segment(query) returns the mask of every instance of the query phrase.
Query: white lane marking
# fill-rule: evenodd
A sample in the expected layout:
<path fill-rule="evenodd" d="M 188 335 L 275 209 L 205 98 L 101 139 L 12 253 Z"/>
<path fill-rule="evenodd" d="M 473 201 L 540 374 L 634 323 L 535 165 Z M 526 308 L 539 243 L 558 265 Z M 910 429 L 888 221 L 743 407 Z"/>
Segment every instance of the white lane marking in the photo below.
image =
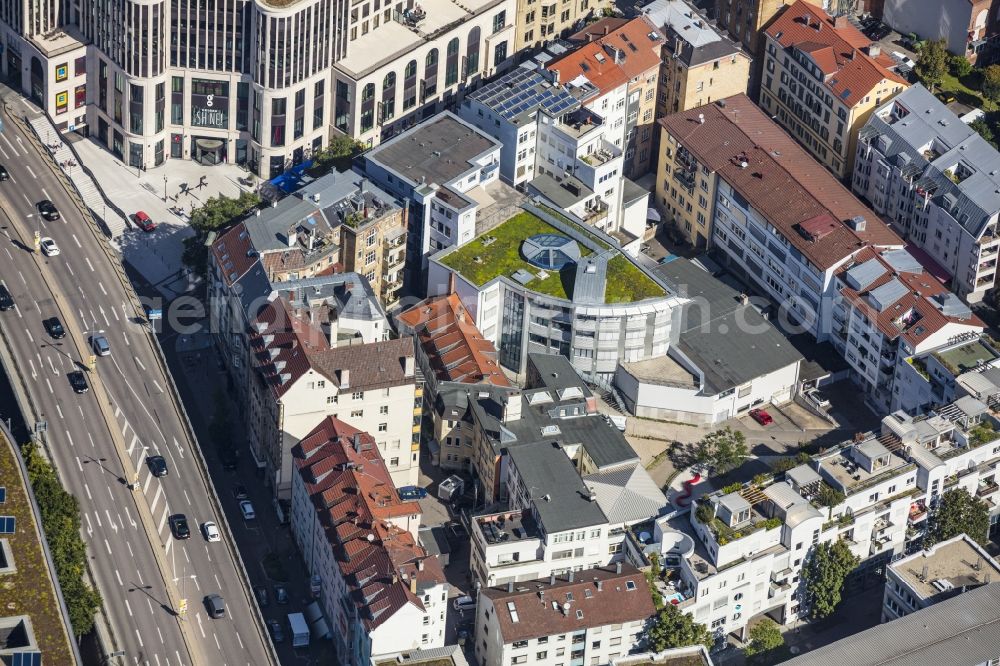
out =
<path fill-rule="evenodd" d="M 87 528 L 88 536 L 92 535 L 93 533 L 93 529 L 89 514 L 85 513 L 83 514 L 86 520 L 87 524 Z"/>
<path fill-rule="evenodd" d="M 31 371 L 32 379 L 37 379 L 37 373 L 35 369 L 33 361 L 29 358 L 29 364 Z"/>
<path fill-rule="evenodd" d="M 186 562 L 190 564 L 190 560 L 187 554 L 186 549 L 182 549 L 182 551 L 185 557 Z"/>
<path fill-rule="evenodd" d="M 54 375 L 58 375 L 59 371 L 54 367 L 54 364 L 51 358 L 52 357 L 46 356 L 46 360 L 48 360 L 51 369 Z"/>
<path fill-rule="evenodd" d="M 146 368 L 138 357 L 134 357 L 134 359 L 140 368 L 145 372 Z"/>
<path fill-rule="evenodd" d="M 46 383 L 48 387 L 50 394 L 54 394 L 54 392 L 51 384 L 47 376 L 46 379 Z"/>
<path fill-rule="evenodd" d="M 178 453 L 183 460 L 184 456 L 183 450 L 174 436 L 174 438 L 173 439 L 172 437 L 173 443 L 174 445 L 178 452 Z M 156 387 L 159 389 L 159 386 Z"/>
<path fill-rule="evenodd" d="M 88 497 L 88 499 L 93 500 L 91 492 L 87 483 L 84 484 L 84 485 L 86 493 Z M 98 521 L 99 527 L 100 525 L 100 520 L 99 516 L 96 516 Z"/>
<path fill-rule="evenodd" d="M 11 157 L 6 153 L 8 152 L 4 151 L 2 147 L 0 147 L 0 154 L 2 154 L 5 159 L 9 159 Z M 10 179 L 13 180 L 13 178 Z"/>
<path fill-rule="evenodd" d="M 12 254 L 9 249 L 10 248 L 4 248 L 10 259 L 13 260 L 13 258 Z"/>
<path fill-rule="evenodd" d="M 23 284 L 27 287 L 27 283 L 25 278 L 22 272 L 18 270 L 18 274 L 21 279 Z"/>
<path fill-rule="evenodd" d="M 130 511 L 128 506 L 126 504 L 125 509 L 126 515 L 129 519 L 131 527 L 135 528 L 138 526 L 137 525 L 135 521 L 131 516 Z"/>
<path fill-rule="evenodd" d="M 10 149 L 14 156 L 18 156 L 19 154 L 17 150 L 15 149 L 13 145 L 7 137 L 6 135 L 0 134 L 3 139 Z"/>
<path fill-rule="evenodd" d="M 130 617 L 134 616 L 133 612 L 129 603 L 127 599 L 125 601 L 126 608 L 128 613 L 129 613 Z"/>
<path fill-rule="evenodd" d="M 121 302 L 121 308 L 126 319 L 127 320 L 129 316 L 129 312 L 125 303 L 126 302 Z"/>
<path fill-rule="evenodd" d="M 100 519 L 100 518 L 99 514 L 95 512 L 94 515 L 95 519 L 97 522 L 99 528 L 103 528 L 103 525 Z"/>
<path fill-rule="evenodd" d="M 14 309 L 20 319 L 23 319 L 23 315 L 21 312 L 20 308 L 15 304 Z M 36 308 L 38 307 L 36 302 Z"/>
<path fill-rule="evenodd" d="M 196 614 L 198 626 L 202 636 L 202 638 L 206 638 L 206 634 L 202 625 L 202 621 L 201 619 L 200 612 Z"/>
<path fill-rule="evenodd" d="M 155 379 L 153 381 L 154 385 L 158 392 L 158 393 L 162 393 L 164 392 L 162 388 Z M 183 455 L 181 452 L 181 456 L 183 459 Z"/>
<path fill-rule="evenodd" d="M 106 326 L 110 327 L 110 322 L 104 310 L 103 311 L 103 307 L 99 306 L 99 309 L 106 324 Z"/>
<path fill-rule="evenodd" d="M 113 554 L 108 541 L 105 537 L 104 542 L 109 556 Z"/>
<path fill-rule="evenodd" d="M 61 408 L 57 403 L 56 407 L 58 415 L 60 419 L 64 419 L 63 412 L 62 414 Z"/>
<path fill-rule="evenodd" d="M 37 179 L 37 176 L 28 164 L 24 164 L 25 167 L 33 179 Z"/>
<path fill-rule="evenodd" d="M 163 636 L 160 630 L 159 626 L 157 626 L 156 629 L 161 642 L 161 644 L 165 644 Z M 169 664 L 169 659 L 167 663 Z M 158 659 L 158 654 L 157 657 Z"/>
<path fill-rule="evenodd" d="M 84 414 L 83 410 L 81 405 L 77 404 L 79 412 L 80 410 L 80 415 L 81 421 L 86 420 Z"/>
<path fill-rule="evenodd" d="M 77 463 L 79 471 L 83 473 L 82 463 L 79 457 L 77 456 L 76 455 L 75 459 Z"/>
<path fill-rule="evenodd" d="M 123 586 L 123 581 L 121 577 L 120 573 L 118 569 L 115 569 L 115 574 L 117 579 L 120 586 Z"/>
<path fill-rule="evenodd" d="M 213 633 L 213 636 L 217 645 L 217 647 L 221 652 L 221 646 L 218 639 L 217 634 Z"/>
<path fill-rule="evenodd" d="M 22 192 L 22 196 L 26 202 L 30 205 L 31 203 L 30 199 L 28 198 L 26 194 Z"/>
<path fill-rule="evenodd" d="M 92 447 L 96 448 L 96 445 L 92 436 L 88 431 L 88 437 L 92 446 Z"/>
<path fill-rule="evenodd" d="M 130 556 L 134 558 L 134 554 L 131 547 L 130 543 L 127 541 L 126 540 L 126 544 L 129 550 L 130 554 Z"/>
<path fill-rule="evenodd" d="M 95 272 L 95 270 L 89 258 L 90 257 L 85 257 L 85 261 L 88 266 L 92 272 Z"/>
<path fill-rule="evenodd" d="M 137 436 L 133 436 L 133 438 L 130 443 L 127 449 L 127 453 L 131 456 L 132 453 L 134 449 L 138 439 Z"/>
<path fill-rule="evenodd" d="M 42 192 L 46 199 L 52 200 L 51 199 L 51 197 L 44 188 L 42 188 Z"/>
<path fill-rule="evenodd" d="M 185 487 L 185 489 L 183 489 L 183 493 L 188 504 L 193 507 L 193 505 L 187 492 Z"/>
<path fill-rule="evenodd" d="M 75 445 L 69 432 L 70 431 L 66 431 L 66 435 L 69 442 L 71 446 L 75 446 Z"/>
<path fill-rule="evenodd" d="M 164 506 L 163 512 L 161 516 L 161 520 L 159 522 L 157 530 L 159 532 L 161 532 L 163 527 L 166 522 L 168 515 L 168 510 L 167 506 Z"/>
<path fill-rule="evenodd" d="M 240 645 L 241 649 L 245 649 L 240 636 L 238 632 L 235 632 L 235 634 Z"/>
<path fill-rule="evenodd" d="M 136 629 L 135 632 L 137 637 L 139 641 L 140 647 L 144 647 L 144 644 L 142 640 L 141 635 L 138 629 Z"/>
<path fill-rule="evenodd" d="M 34 343 L 34 339 L 30 331 L 26 327 L 25 331 L 29 339 L 32 343 Z"/>
<path fill-rule="evenodd" d="M 219 589 L 222 589 L 222 586 L 217 574 L 213 574 L 216 584 Z"/>
<path fill-rule="evenodd" d="M 127 346 L 131 346 L 131 344 L 128 337 L 127 332 L 123 330 L 122 333 L 124 339 L 127 345 Z"/>
<path fill-rule="evenodd" d="M 114 532 L 117 533 L 118 530 L 118 526 L 115 522 L 111 515 L 109 510 L 105 508 L 105 513 L 108 521 Z"/>
<path fill-rule="evenodd" d="M 107 292 L 102 282 L 98 282 L 99 287 L 101 290 L 103 295 L 107 296 Z M 115 312 L 116 319 L 117 319 L 117 315 L 115 310 L 112 311 Z"/>
<path fill-rule="evenodd" d="M 69 273 L 75 277 L 75 274 L 71 266 L 67 260 L 66 262 L 64 262 Z M 82 294 L 82 289 L 81 292 Z"/>
<path fill-rule="evenodd" d="M 160 497 L 162 490 L 162 485 L 158 484 L 157 489 L 150 507 L 150 512 L 155 514 L 155 509 Z"/>
<path fill-rule="evenodd" d="M 82 248 L 82 246 L 80 242 L 75 234 L 71 234 L 73 239 L 79 248 Z"/>
<path fill-rule="evenodd" d="M 191 577 L 197 589 L 200 591 L 200 585 L 198 582 L 197 575 L 191 575 Z"/>
<path fill-rule="evenodd" d="M 152 479 L 152 474 L 147 474 L 147 476 L 145 482 L 143 486 L 143 491 L 144 495 L 146 493 Z"/>

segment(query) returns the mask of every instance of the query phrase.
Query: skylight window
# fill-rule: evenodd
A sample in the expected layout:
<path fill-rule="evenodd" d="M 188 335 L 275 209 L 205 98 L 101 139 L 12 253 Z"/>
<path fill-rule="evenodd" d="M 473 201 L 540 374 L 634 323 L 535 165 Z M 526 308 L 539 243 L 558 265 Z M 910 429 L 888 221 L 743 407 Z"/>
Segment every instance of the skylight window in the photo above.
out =
<path fill-rule="evenodd" d="M 627 580 L 625 586 L 627 591 L 633 591 L 636 589 L 636 585 L 634 581 L 630 580 Z"/>
<path fill-rule="evenodd" d="M 514 602 L 510 601 L 507 604 L 507 608 L 510 614 L 511 620 L 514 624 L 519 622 L 519 617 Z"/>

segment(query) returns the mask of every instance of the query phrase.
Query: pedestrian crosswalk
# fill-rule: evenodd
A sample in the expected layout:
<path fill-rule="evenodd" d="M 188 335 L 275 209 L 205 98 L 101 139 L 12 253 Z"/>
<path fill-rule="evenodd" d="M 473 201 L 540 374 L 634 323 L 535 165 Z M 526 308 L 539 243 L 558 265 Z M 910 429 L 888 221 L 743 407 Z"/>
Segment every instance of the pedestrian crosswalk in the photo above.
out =
<path fill-rule="evenodd" d="M 29 123 L 41 141 L 49 150 L 56 162 L 73 183 L 84 203 L 94 216 L 102 219 L 114 238 L 118 237 L 127 229 L 127 222 L 116 210 L 108 206 L 101 192 L 90 176 L 78 163 L 74 154 L 65 143 L 46 116 L 39 115 L 29 119 Z"/>

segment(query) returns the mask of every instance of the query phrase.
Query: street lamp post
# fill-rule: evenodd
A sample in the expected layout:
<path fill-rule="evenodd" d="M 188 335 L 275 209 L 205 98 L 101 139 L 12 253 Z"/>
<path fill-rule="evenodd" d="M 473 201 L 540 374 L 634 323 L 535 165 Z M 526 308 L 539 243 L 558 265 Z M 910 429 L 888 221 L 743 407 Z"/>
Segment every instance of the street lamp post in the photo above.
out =
<path fill-rule="evenodd" d="M 163 197 L 164 202 L 167 202 L 168 198 L 167 189 L 167 185 L 168 179 L 166 175 L 165 174 L 163 178 L 164 182 L 164 199 Z"/>

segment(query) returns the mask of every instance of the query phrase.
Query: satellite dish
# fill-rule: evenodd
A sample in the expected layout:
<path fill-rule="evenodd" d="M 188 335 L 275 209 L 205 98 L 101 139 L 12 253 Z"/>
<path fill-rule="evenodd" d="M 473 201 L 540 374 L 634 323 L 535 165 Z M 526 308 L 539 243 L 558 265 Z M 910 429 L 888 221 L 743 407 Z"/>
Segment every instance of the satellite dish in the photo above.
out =
<path fill-rule="evenodd" d="M 369 543 L 373 542 L 375 539 L 374 534 L 370 533 L 366 537 Z"/>

